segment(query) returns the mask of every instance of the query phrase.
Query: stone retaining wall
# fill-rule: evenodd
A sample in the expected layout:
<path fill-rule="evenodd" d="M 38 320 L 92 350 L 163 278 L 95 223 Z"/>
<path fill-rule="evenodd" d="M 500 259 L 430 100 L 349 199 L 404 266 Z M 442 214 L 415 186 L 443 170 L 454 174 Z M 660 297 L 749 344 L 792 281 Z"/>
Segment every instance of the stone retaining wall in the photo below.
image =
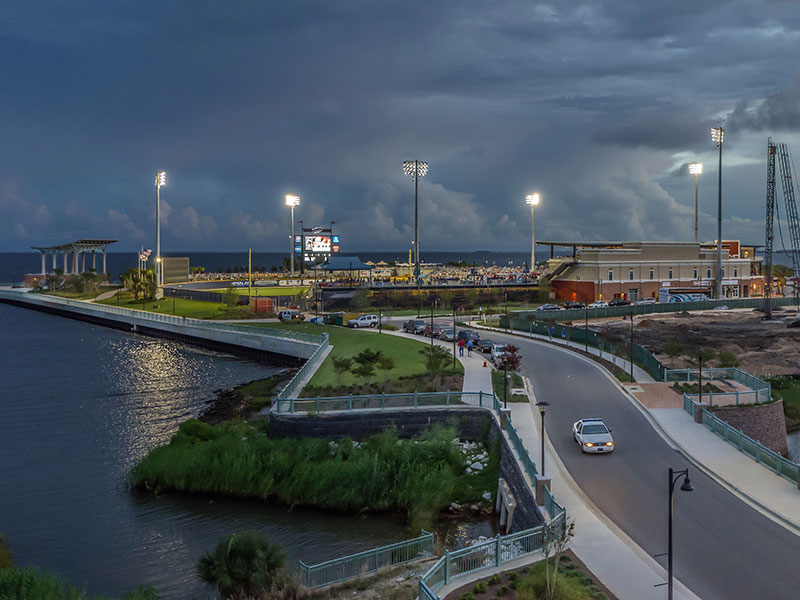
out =
<path fill-rule="evenodd" d="M 441 424 L 455 427 L 461 439 L 485 441 L 492 445 L 499 438 L 501 451 L 499 476 L 506 480 L 517 502 L 511 533 L 542 525 L 543 519 L 536 505 L 533 492 L 526 482 L 519 465 L 497 422 L 488 410 L 477 408 L 432 408 L 422 409 L 351 412 L 311 416 L 296 414 L 270 414 L 269 437 L 321 437 L 338 439 L 345 437 L 360 440 L 395 426 L 400 438 L 413 437 L 433 425 Z"/>
<path fill-rule="evenodd" d="M 719 418 L 727 422 L 730 426 L 743 431 L 745 434 L 783 456 L 787 456 L 788 452 L 785 418 L 782 399 L 773 402 L 750 406 L 736 406 L 714 407 L 710 409 Z"/>

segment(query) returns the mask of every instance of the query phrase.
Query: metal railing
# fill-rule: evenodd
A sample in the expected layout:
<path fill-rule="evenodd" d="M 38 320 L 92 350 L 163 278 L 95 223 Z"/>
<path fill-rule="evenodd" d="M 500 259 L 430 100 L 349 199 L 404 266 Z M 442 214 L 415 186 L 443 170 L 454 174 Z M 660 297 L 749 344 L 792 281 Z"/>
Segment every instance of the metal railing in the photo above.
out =
<path fill-rule="evenodd" d="M 514 448 L 520 458 L 520 461 L 532 482 L 535 482 L 535 479 L 538 473 L 536 466 L 524 446 L 511 420 L 510 414 L 507 419 L 506 430 Z"/>
<path fill-rule="evenodd" d="M 444 392 L 422 392 L 387 394 L 353 395 L 332 397 L 298 398 L 279 397 L 275 404 L 275 410 L 280 413 L 321 413 L 337 411 L 368 410 L 382 410 L 404 408 L 410 408 L 462 406 L 481 407 L 499 411 L 500 401 L 494 394 L 479 392 L 468 392 L 446 391 Z"/>
<path fill-rule="evenodd" d="M 377 572 L 382 568 L 398 565 L 422 558 L 433 556 L 434 550 L 434 533 L 423 531 L 419 537 L 383 546 L 358 553 L 341 557 L 314 565 L 306 565 L 303 561 L 299 561 L 300 570 L 303 583 L 308 589 L 314 589 L 338 583 Z"/>
<path fill-rule="evenodd" d="M 707 392 L 702 394 L 703 399 L 708 399 L 709 406 L 713 406 L 716 398 L 718 406 L 722 400 L 725 404 L 731 404 L 730 399 L 735 405 L 744 404 L 757 404 L 771 401 L 771 384 L 736 367 L 702 369 L 702 378 L 704 382 L 726 380 L 733 380 L 750 388 L 749 392 L 736 389 L 731 391 L 717 392 Z M 698 369 L 669 369 L 664 372 L 664 382 L 699 382 L 700 376 Z M 693 399 L 701 397 L 699 393 L 686 393 Z"/>
<path fill-rule="evenodd" d="M 740 430 L 735 428 L 709 410 L 702 408 L 702 423 L 713 432 L 738 449 L 777 474 L 798 485 L 798 464 L 782 456 L 764 445 L 759 441 L 753 439 Z M 700 409 L 688 394 L 684 394 L 684 408 L 689 414 L 694 415 L 696 411 Z"/>
<path fill-rule="evenodd" d="M 308 374 L 314 372 L 324 360 L 325 353 L 329 343 L 327 334 L 323 334 L 323 340 L 315 351 L 295 374 L 283 389 L 278 393 L 275 405 L 277 407 L 281 402 L 291 398 L 298 390 L 302 385 L 303 381 Z"/>
<path fill-rule="evenodd" d="M 134 309 L 85 301 L 74 300 L 45 294 L 28 294 L 16 293 L 12 296 L 4 294 L 4 297 L 37 304 L 45 304 L 49 303 L 76 308 L 88 308 L 96 312 L 133 318 L 159 323 L 167 323 L 175 325 L 188 325 L 224 331 L 288 339 L 319 344 L 327 338 L 327 334 L 318 335 L 294 331 L 288 329 L 237 324 L 229 324 L 152 312 L 145 310 Z M 144 304 L 153 303 L 152 299 Z"/>

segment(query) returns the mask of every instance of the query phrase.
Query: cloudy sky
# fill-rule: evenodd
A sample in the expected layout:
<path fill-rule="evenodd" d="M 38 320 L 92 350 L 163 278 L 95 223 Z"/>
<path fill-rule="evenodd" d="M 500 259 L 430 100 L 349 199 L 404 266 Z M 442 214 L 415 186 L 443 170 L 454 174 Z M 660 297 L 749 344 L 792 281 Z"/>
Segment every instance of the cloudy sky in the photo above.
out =
<path fill-rule="evenodd" d="M 690 240 L 693 236 L 694 182 L 684 165 L 698 160 L 706 165 L 700 180 L 701 238 L 716 237 L 717 152 L 708 130 L 724 121 L 724 236 L 763 244 L 766 142 L 769 135 L 800 150 L 800 5 L 794 0 L 520 2 L 339 0 L 138 2 L 4 0 L 0 16 L 0 251 L 14 251 L 94 236 L 120 239 L 119 251 L 155 244 L 155 170 L 166 169 L 169 182 L 162 192 L 162 243 L 165 250 L 283 250 L 288 244 L 289 215 L 282 196 L 294 192 L 303 198 L 295 217 L 312 226 L 336 221 L 344 250 L 405 250 L 413 236 L 413 185 L 402 172 L 403 159 L 427 160 L 431 169 L 420 185 L 421 246 L 430 250 L 469 249 L 526 250 L 531 220 L 523 196 L 533 190 L 543 195 L 536 213 L 536 239 Z"/>

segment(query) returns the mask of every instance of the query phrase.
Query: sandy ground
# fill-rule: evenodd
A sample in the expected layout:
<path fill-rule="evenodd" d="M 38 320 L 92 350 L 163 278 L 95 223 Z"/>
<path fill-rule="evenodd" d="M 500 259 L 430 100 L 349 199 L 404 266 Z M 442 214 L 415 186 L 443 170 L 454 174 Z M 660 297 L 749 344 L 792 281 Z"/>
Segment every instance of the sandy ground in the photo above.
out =
<path fill-rule="evenodd" d="M 684 345 L 686 354 L 695 349 L 727 350 L 734 353 L 740 361 L 740 368 L 757 376 L 774 375 L 800 375 L 800 328 L 790 328 L 786 325 L 795 319 L 795 310 L 775 310 L 773 321 L 764 321 L 762 313 L 743 308 L 743 310 L 712 311 L 636 317 L 634 341 L 644 346 L 668 367 L 681 368 L 689 366 L 685 359 L 668 357 L 664 352 L 664 346 L 670 340 L 678 340 Z M 629 321 L 615 320 L 606 322 L 603 326 L 612 329 L 623 339 L 627 339 L 629 334 Z"/>

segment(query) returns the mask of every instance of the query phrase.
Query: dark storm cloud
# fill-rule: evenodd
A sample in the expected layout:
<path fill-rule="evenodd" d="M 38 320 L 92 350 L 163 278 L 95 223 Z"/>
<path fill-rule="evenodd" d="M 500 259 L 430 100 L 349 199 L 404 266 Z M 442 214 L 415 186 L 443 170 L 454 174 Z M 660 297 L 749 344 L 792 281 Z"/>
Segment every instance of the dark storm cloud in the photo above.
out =
<path fill-rule="evenodd" d="M 793 2 L 713 1 L 559 3 L 521 1 L 376 3 L 369 0 L 211 3 L 97 2 L 7 2 L 0 14 L 0 75 L 6 83 L 0 102 L 4 118 L 0 148 L 0 250 L 93 235 L 118 237 L 127 249 L 150 243 L 154 227 L 152 178 L 156 168 L 168 169 L 163 240 L 171 248 L 239 249 L 245 244 L 264 250 L 283 249 L 289 218 L 280 198 L 291 191 L 304 198 L 297 215 L 309 224 L 335 220 L 348 248 L 405 248 L 413 234 L 412 187 L 399 168 L 404 159 L 419 157 L 432 165 L 421 186 L 423 248 L 462 248 L 478 235 L 487 249 L 524 246 L 530 227 L 522 198 L 531 188 L 542 191 L 542 205 L 537 210 L 537 237 L 670 239 L 682 235 L 688 221 L 679 201 L 690 178 L 667 176 L 682 164 L 713 150 L 707 129 L 732 110 L 728 126 L 743 131 L 729 151 L 729 164 L 747 161 L 747 131 L 771 128 L 795 129 L 797 86 L 794 82 L 774 98 L 763 99 L 795 76 L 800 10 Z M 740 225 L 758 217 L 751 203 L 731 201 Z"/>

